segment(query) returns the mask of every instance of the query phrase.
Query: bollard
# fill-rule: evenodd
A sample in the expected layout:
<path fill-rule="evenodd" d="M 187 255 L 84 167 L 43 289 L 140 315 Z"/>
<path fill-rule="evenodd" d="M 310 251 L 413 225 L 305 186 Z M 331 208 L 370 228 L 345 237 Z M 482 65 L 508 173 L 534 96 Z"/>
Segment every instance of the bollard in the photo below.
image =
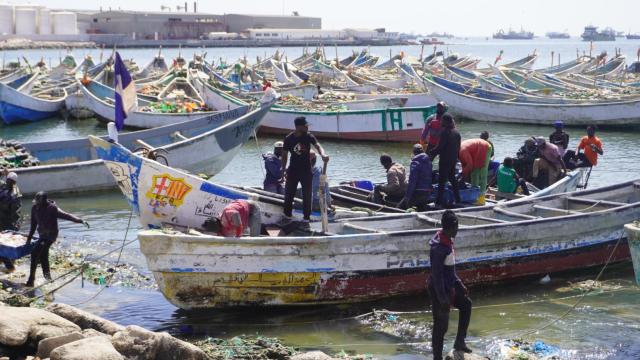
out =
<path fill-rule="evenodd" d="M 635 274 L 636 282 L 640 287 L 640 222 L 633 222 L 635 223 L 625 224 L 625 230 L 627 234 L 628 244 L 630 251 L 632 259 Z"/>

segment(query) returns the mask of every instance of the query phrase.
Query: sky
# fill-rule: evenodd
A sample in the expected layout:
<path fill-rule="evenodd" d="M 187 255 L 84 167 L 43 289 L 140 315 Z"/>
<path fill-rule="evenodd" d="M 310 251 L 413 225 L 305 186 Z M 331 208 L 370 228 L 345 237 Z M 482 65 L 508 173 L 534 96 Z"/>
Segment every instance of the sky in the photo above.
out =
<path fill-rule="evenodd" d="M 289 14 L 297 10 L 301 15 L 322 17 L 323 29 L 342 29 L 350 27 L 365 28 L 376 28 L 383 27 L 390 31 L 411 32 L 423 34 L 435 31 L 451 33 L 458 36 L 489 36 L 500 28 L 526 29 L 542 36 L 549 31 L 567 31 L 574 36 L 581 34 L 585 25 L 591 24 L 602 27 L 610 26 L 619 31 L 640 33 L 640 0 L 447 0 L 438 2 L 426 0 L 378 1 L 318 0 L 250 0 L 234 1 L 198 0 L 198 11 L 217 14 L 232 13 L 261 14 Z M 161 5 L 174 6 L 185 4 L 183 0 L 33 0 L 29 2 L 53 8 L 76 9 L 114 9 L 159 11 Z M 20 0 L 3 0 L 12 4 L 28 3 Z M 190 10 L 194 0 L 188 0 Z"/>

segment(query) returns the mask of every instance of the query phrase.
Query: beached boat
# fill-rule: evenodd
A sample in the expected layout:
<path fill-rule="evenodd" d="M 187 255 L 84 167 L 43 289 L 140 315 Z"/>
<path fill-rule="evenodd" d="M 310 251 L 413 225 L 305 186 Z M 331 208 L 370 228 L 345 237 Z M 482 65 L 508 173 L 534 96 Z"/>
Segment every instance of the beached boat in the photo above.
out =
<path fill-rule="evenodd" d="M 138 140 L 157 148 L 162 149 L 160 153 L 168 160 L 169 164 L 178 164 L 181 168 L 191 171 L 213 175 L 222 170 L 248 138 L 243 137 L 245 131 L 252 132 L 259 124 L 267 109 L 259 109 L 249 112 L 247 106 L 189 121 L 152 129 L 119 134 L 119 143 L 131 150 L 143 147 Z M 46 191 L 52 193 L 93 191 L 116 188 L 115 176 L 120 183 L 122 177 L 127 175 L 124 171 L 113 168 L 111 173 L 96 154 L 87 138 L 73 140 L 53 141 L 22 144 L 26 150 L 40 161 L 40 166 L 14 169 L 20 178 L 20 191 L 26 195 L 33 194 L 39 191 Z"/>
<path fill-rule="evenodd" d="M 34 87 L 39 80 L 40 73 L 37 69 L 36 71 L 10 83 L 0 83 L 0 116 L 7 125 L 19 122 L 34 122 L 53 117 L 63 108 L 67 93 L 64 87 L 52 86 L 35 90 Z"/>
<path fill-rule="evenodd" d="M 594 67 L 582 73 L 583 75 L 596 77 L 600 79 L 608 79 L 606 80 L 616 79 L 625 69 L 626 56 L 621 55 L 613 58 L 601 66 L 594 65 Z"/>
<path fill-rule="evenodd" d="M 538 124 L 548 125 L 561 118 L 566 125 L 579 125 L 583 126 L 595 124 L 603 126 L 635 126 L 640 125 L 640 100 L 636 99 L 623 101 L 591 102 L 585 101 L 576 103 L 524 102 L 511 101 L 503 99 L 498 100 L 469 95 L 463 88 L 457 89 L 453 86 L 446 86 L 446 83 L 435 78 L 423 77 L 425 84 L 435 98 L 448 104 L 452 113 L 456 115 L 471 119 L 490 122 Z"/>
<path fill-rule="evenodd" d="M 398 214 L 343 220 L 329 224 L 329 234 L 307 233 L 296 236 L 227 238 L 195 232 L 184 233 L 173 230 L 147 230 L 139 232 L 140 247 L 163 295 L 175 306 L 185 309 L 242 306 L 304 305 L 366 301 L 393 296 L 425 292 L 430 267 L 428 242 L 440 228 L 440 212 Z M 603 188 L 532 199 L 516 203 L 456 210 L 461 225 L 455 240 L 457 273 L 468 286 L 472 286 L 603 265 L 611 255 L 611 264 L 628 260 L 630 255 L 622 225 L 640 217 L 640 181 L 632 181 Z"/>

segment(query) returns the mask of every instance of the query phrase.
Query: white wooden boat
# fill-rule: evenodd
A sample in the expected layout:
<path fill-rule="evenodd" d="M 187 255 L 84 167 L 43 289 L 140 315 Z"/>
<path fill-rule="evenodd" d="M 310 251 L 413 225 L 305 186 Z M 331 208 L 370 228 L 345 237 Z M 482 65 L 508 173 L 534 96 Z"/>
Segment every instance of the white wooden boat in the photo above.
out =
<path fill-rule="evenodd" d="M 239 199 L 251 199 L 259 203 L 262 215 L 262 221 L 264 225 L 283 223 L 283 198 L 258 190 L 241 188 L 218 184 L 178 169 L 167 166 L 133 153 L 121 145 L 111 143 L 97 137 L 90 137 L 98 155 L 117 180 L 118 185 L 137 215 L 143 228 L 160 228 L 164 226 L 173 226 L 183 228 L 202 228 L 205 221 L 219 214 L 229 202 Z M 253 132 L 259 121 L 249 124 L 232 124 L 218 128 L 216 136 L 211 138 L 214 143 L 210 141 L 179 155 L 184 158 L 192 157 L 197 152 L 205 154 L 223 154 L 224 163 L 217 163 L 213 156 L 211 166 L 220 170 L 240 148 Z M 293 217 L 302 220 L 302 210 L 294 209 Z M 311 215 L 315 219 L 320 219 L 320 213 L 315 212 Z M 337 216 L 347 214 L 365 214 L 346 211 Z M 268 110 L 268 106 L 260 110 L 262 115 Z M 301 208 L 301 201 L 296 201 L 296 208 Z M 179 160 L 172 163 L 183 165 Z"/>
<path fill-rule="evenodd" d="M 114 89 L 95 81 L 91 81 L 88 85 L 81 84 L 80 86 L 84 99 L 84 106 L 88 108 L 96 114 L 100 120 L 107 122 L 114 121 L 115 112 Z M 135 128 L 151 128 L 173 124 L 186 121 L 194 120 L 198 118 L 214 114 L 214 111 L 209 111 L 186 113 L 169 113 L 147 112 L 137 110 L 130 113 L 125 121 L 125 126 Z M 139 108 L 152 104 L 144 100 L 139 97 Z"/>
<path fill-rule="evenodd" d="M 162 152 L 170 164 L 177 164 L 190 171 L 215 175 L 231 160 L 239 148 L 247 139 L 227 133 L 235 129 L 239 131 L 253 131 L 259 124 L 266 110 L 261 108 L 248 113 L 248 106 L 218 113 L 187 122 L 178 123 L 152 129 L 119 134 L 119 142 L 131 150 L 142 147 L 136 140 L 141 140 L 154 147 L 166 150 L 167 153 Z M 40 161 L 40 166 L 14 169 L 20 178 L 20 190 L 24 195 L 34 194 L 39 191 L 46 191 L 52 193 L 92 191 L 115 188 L 116 184 L 115 176 L 119 181 L 124 174 L 120 172 L 110 172 L 96 154 L 87 138 L 73 140 L 53 141 L 22 144 L 30 153 Z"/>
<path fill-rule="evenodd" d="M 433 81 L 427 77 L 423 78 L 425 84 L 435 98 L 448 104 L 452 113 L 459 116 L 480 121 L 513 123 L 542 124 L 548 125 L 561 118 L 566 125 L 579 125 L 583 126 L 592 124 L 606 126 L 635 126 L 640 124 L 640 100 L 636 99 L 624 101 L 565 103 L 542 103 L 503 101 L 477 97 L 453 90 Z"/>
<path fill-rule="evenodd" d="M 195 232 L 185 233 L 172 230 L 145 230 L 138 234 L 142 252 L 161 292 L 175 306 L 185 309 L 242 306 L 305 305 L 366 301 L 387 297 L 425 292 L 430 267 L 428 242 L 440 227 L 441 212 L 376 216 L 356 219 L 346 219 L 331 224 L 329 234 L 309 233 L 283 237 L 253 237 L 227 238 Z M 637 180 L 598 189 L 549 196 L 516 203 L 456 210 L 461 226 L 455 240 L 457 273 L 468 286 L 504 281 L 602 265 L 611 256 L 612 263 L 630 260 L 623 225 L 640 217 L 640 182 Z"/>

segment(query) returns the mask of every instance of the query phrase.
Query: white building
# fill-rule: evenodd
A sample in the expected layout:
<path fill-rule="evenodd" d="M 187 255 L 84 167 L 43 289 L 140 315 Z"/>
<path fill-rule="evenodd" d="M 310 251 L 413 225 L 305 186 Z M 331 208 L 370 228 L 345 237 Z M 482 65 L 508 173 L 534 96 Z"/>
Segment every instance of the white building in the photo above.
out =
<path fill-rule="evenodd" d="M 244 33 L 247 38 L 254 40 L 293 40 L 316 39 L 320 39 L 335 40 L 344 39 L 348 37 L 345 31 L 339 30 L 306 29 L 274 29 L 264 28 L 262 29 L 247 29 Z"/>
<path fill-rule="evenodd" d="M 350 38 L 364 40 L 399 40 L 400 36 L 399 32 L 387 32 L 382 28 L 380 29 L 346 29 L 344 30 Z"/>

